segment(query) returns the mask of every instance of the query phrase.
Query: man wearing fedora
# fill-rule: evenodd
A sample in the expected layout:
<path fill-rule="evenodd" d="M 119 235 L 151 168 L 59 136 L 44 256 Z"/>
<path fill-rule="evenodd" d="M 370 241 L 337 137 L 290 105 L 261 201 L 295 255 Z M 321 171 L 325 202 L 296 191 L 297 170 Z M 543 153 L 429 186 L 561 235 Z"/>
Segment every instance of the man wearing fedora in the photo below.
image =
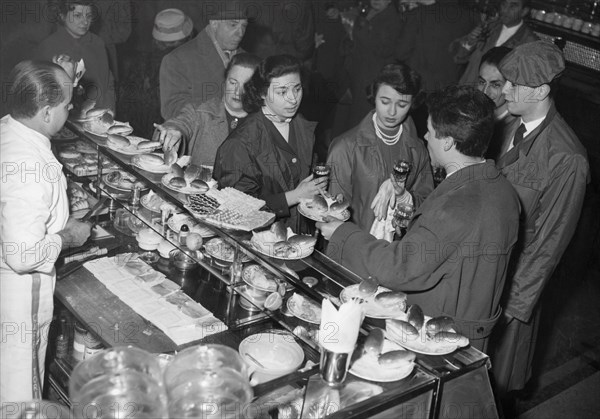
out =
<path fill-rule="evenodd" d="M 490 343 L 493 371 L 499 394 L 505 401 L 510 401 L 510 391 L 522 390 L 530 377 L 540 311 L 539 299 L 543 291 L 574 233 L 581 211 L 589 175 L 589 168 L 585 150 L 573 131 L 556 110 L 553 99 L 559 77 L 566 67 L 562 51 L 554 44 L 546 41 L 537 41 L 516 46 L 500 63 L 499 70 L 506 80 L 503 90 L 509 112 L 518 117 L 506 131 L 510 137 L 506 139 L 507 148 L 501 152 L 497 165 L 518 193 L 522 209 L 519 238 L 509 269 L 503 304 L 505 318 L 497 325 Z"/>
<path fill-rule="evenodd" d="M 165 56 L 161 64 L 160 73 L 160 90 L 161 112 L 163 118 L 168 119 L 177 115 L 185 104 L 192 101 L 201 103 L 213 97 L 222 95 L 222 87 L 224 80 L 224 71 L 232 56 L 240 52 L 238 47 L 244 35 L 248 23 L 243 2 L 237 1 L 212 1 L 202 3 L 203 13 L 208 19 L 208 25 L 194 38 Z"/>

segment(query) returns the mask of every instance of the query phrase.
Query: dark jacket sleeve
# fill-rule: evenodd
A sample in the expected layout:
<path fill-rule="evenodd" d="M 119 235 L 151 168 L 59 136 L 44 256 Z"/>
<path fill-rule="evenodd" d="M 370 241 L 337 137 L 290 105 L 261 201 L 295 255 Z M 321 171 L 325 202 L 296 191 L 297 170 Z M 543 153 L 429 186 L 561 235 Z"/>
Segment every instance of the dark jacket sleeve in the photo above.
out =
<path fill-rule="evenodd" d="M 535 306 L 546 284 L 551 276 L 574 233 L 583 204 L 585 194 L 588 165 L 584 157 L 580 155 L 564 156 L 562 160 L 551 165 L 549 172 L 553 174 L 548 188 L 540 198 L 539 206 L 540 210 L 536 222 L 536 236 L 524 249 L 518 260 L 505 310 L 507 314 L 524 322 L 528 322 Z"/>
<path fill-rule="evenodd" d="M 441 243 L 441 238 L 425 226 L 410 229 L 408 234 L 400 241 L 389 242 L 377 239 L 354 224 L 347 222 L 338 228 L 332 236 L 327 249 L 327 254 L 333 259 L 360 276 L 365 277 L 370 275 L 376 277 L 381 285 L 394 290 L 411 291 L 421 291 L 434 287 L 440 278 L 432 273 L 445 262 L 443 258 L 433 252 L 429 257 L 421 257 L 422 253 L 426 248 L 435 249 Z"/>
<path fill-rule="evenodd" d="M 189 147 L 189 140 L 193 137 L 193 133 L 201 130 L 202 128 L 203 121 L 199 113 L 199 109 L 200 105 L 191 103 L 187 103 L 176 116 L 168 120 L 162 124 L 165 127 L 179 130 L 182 134 Z"/>
<path fill-rule="evenodd" d="M 161 63 L 159 76 L 159 80 L 161 107 L 161 113 L 164 119 L 168 119 L 176 116 L 185 104 L 192 101 L 192 84 L 183 70 L 185 66 L 180 60 L 178 55 L 171 53 L 164 57 Z"/>

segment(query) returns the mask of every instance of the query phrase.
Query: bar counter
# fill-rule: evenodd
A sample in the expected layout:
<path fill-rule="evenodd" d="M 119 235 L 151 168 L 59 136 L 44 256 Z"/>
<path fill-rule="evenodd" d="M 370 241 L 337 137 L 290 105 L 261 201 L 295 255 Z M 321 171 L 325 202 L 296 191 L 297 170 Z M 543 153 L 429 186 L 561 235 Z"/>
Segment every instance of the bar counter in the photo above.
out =
<path fill-rule="evenodd" d="M 293 316 L 286 308 L 285 300 L 295 293 L 320 304 L 321 298 L 328 298 L 337 304 L 343 287 L 358 283 L 361 279 L 317 250 L 304 259 L 283 261 L 263 255 L 246 242 L 251 234 L 207 226 L 219 237 L 247 256 L 250 260 L 276 275 L 285 286 L 284 304 L 282 309 L 272 311 L 259 306 L 247 309 L 248 304 L 240 305 L 243 284 L 233 281 L 229 264 L 204 254 L 196 259 L 197 266 L 185 272 L 175 269 L 168 259 L 161 258 L 150 266 L 181 287 L 182 291 L 209 311 L 227 327 L 201 339 L 178 345 L 159 328 L 147 320 L 120 299 L 83 265 L 62 276 L 60 268 L 55 293 L 58 307 L 63 307 L 106 347 L 133 345 L 155 354 L 174 354 L 188 347 L 200 344 L 219 343 L 237 350 L 240 342 L 250 335 L 272 329 L 282 330 L 293 335 L 304 351 L 304 361 L 298 370 L 282 377 L 255 385 L 253 402 L 244 413 L 244 417 L 301 417 L 309 417 L 311 389 L 323 387 L 319 375 L 319 345 L 312 339 L 318 326 Z M 498 417 L 488 375 L 489 361 L 487 356 L 474 348 L 466 347 L 446 355 L 434 356 L 418 354 L 414 370 L 406 377 L 392 382 L 373 382 L 350 374 L 340 388 L 326 390 L 339 397 L 337 404 L 327 417 L 400 417 L 404 418 L 443 417 Z M 134 175 L 163 199 L 181 208 L 187 202 L 184 196 L 165 187 L 160 180 L 162 175 L 147 172 L 131 166 L 131 157 L 106 148 L 106 139 L 86 132 L 77 123 L 69 122 L 68 126 L 79 138 L 96 146 L 99 155 L 109 158 L 123 170 Z M 53 391 L 68 405 L 68 379 L 77 361 L 70 355 L 53 359 L 49 369 L 49 381 Z M 115 237 L 110 255 L 138 251 L 137 245 L 129 238 L 114 231 Z M 363 342 L 372 327 L 385 327 L 384 320 L 366 318 L 362 326 L 358 344 Z M 110 193 L 102 184 L 103 173 L 99 163 L 97 176 L 87 180 L 96 185 L 97 197 Z M 377 389 L 365 399 L 356 395 L 356 388 Z M 117 205 L 125 205 L 122 197 L 110 196 Z M 153 228 L 163 235 L 167 229 L 153 224 Z M 302 280 L 307 277 L 317 278 L 317 285 Z M 105 221 L 106 228 L 112 231 L 110 221 Z M 66 174 L 74 179 L 79 179 L 71 173 Z"/>

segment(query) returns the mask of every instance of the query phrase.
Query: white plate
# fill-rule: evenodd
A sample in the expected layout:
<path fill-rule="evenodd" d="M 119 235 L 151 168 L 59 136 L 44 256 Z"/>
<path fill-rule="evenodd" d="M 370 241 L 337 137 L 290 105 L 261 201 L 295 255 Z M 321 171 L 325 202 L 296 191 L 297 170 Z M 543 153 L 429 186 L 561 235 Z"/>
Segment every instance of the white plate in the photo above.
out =
<path fill-rule="evenodd" d="M 273 250 L 273 246 L 264 244 L 257 241 L 254 235 L 250 241 L 253 246 L 255 250 L 262 254 L 276 259 L 283 260 L 299 260 L 309 256 L 314 252 L 314 245 L 308 249 L 304 249 L 300 248 L 297 256 L 286 257 L 279 255 L 274 255 Z"/>
<path fill-rule="evenodd" d="M 404 312 L 397 309 L 392 309 L 384 307 L 375 301 L 375 296 L 383 292 L 387 292 L 392 290 L 379 286 L 375 294 L 367 297 L 359 293 L 359 284 L 354 284 L 343 289 L 340 294 L 340 300 L 344 303 L 351 300 L 354 297 L 363 299 L 365 301 L 361 304 L 367 317 L 378 319 L 383 319 L 396 318 L 405 314 Z"/>
<path fill-rule="evenodd" d="M 419 333 L 419 337 L 409 337 L 402 334 L 398 331 L 390 326 L 388 322 L 386 322 L 386 337 L 401 346 L 414 352 L 427 355 L 442 355 L 449 354 L 460 348 L 460 346 L 454 342 L 442 341 L 435 341 L 427 336 L 425 330 L 425 323 L 432 318 L 428 316 L 424 316 L 425 318 L 424 324 Z"/>
<path fill-rule="evenodd" d="M 146 171 L 159 174 L 162 173 L 168 173 L 170 170 L 170 166 L 166 165 L 150 165 L 146 164 L 141 161 L 141 156 L 144 154 L 150 154 L 148 153 L 141 153 L 143 154 L 138 154 L 132 157 L 131 162 L 132 165 Z M 150 153 L 163 158 L 164 155 L 161 153 Z"/>
<path fill-rule="evenodd" d="M 350 373 L 360 378 L 371 381 L 382 382 L 391 382 L 400 380 L 408 376 L 414 370 L 414 362 L 407 363 L 403 368 L 391 368 L 388 366 L 382 366 L 378 363 L 378 359 L 374 356 L 370 354 L 366 354 L 354 361 L 349 370 Z M 382 353 L 386 353 L 391 351 L 402 350 L 403 348 L 395 343 L 385 338 Z"/>
<path fill-rule="evenodd" d="M 221 238 L 214 238 L 205 243 L 205 250 L 208 255 L 218 260 L 226 262 L 233 262 L 233 259 L 235 250 L 233 246 L 232 246 Z M 242 256 L 241 262 L 247 262 L 251 259 L 244 253 Z"/>
<path fill-rule="evenodd" d="M 137 145 L 141 142 L 150 140 L 137 136 L 129 135 L 124 137 L 130 140 L 130 145 L 124 148 L 115 147 L 107 141 L 107 147 L 114 151 L 118 152 L 122 154 L 129 155 L 148 154 L 149 150 L 148 149 L 144 150 L 138 150 Z M 141 167 L 145 170 L 147 169 Z"/>
<path fill-rule="evenodd" d="M 150 211 L 155 212 L 161 212 L 160 206 L 166 202 L 151 190 L 148 194 L 142 196 L 140 200 L 140 202 L 142 206 Z M 156 205 L 150 205 L 150 201 L 151 197 L 152 198 L 156 199 L 155 204 Z"/>
<path fill-rule="evenodd" d="M 316 303 L 298 294 L 293 294 L 287 301 L 286 305 L 289 311 L 296 317 L 309 323 L 316 324 L 320 324 L 321 316 L 321 307 Z"/>
<path fill-rule="evenodd" d="M 242 278 L 247 284 L 260 291 L 267 292 L 275 292 L 278 288 L 278 284 L 276 280 L 269 277 L 274 277 L 274 275 L 270 272 L 258 265 L 253 265 L 245 266 L 242 272 Z M 268 282 L 268 284 L 259 284 L 253 279 L 255 271 L 262 271 Z"/>
<path fill-rule="evenodd" d="M 248 336 L 240 343 L 238 352 L 248 365 L 254 370 L 253 379 L 256 383 L 264 382 L 295 371 L 301 366 L 304 359 L 304 353 L 302 349 L 291 334 L 274 332 L 265 332 Z M 258 361 L 264 368 L 256 364 L 254 360 Z"/>
<path fill-rule="evenodd" d="M 192 188 L 188 186 L 183 187 L 181 188 L 175 187 L 169 184 L 169 181 L 174 177 L 176 177 L 171 173 L 166 173 L 161 179 L 161 183 L 166 187 L 174 191 L 179 192 L 185 194 L 202 194 L 206 192 L 199 192 L 198 189 Z"/>
<path fill-rule="evenodd" d="M 323 216 L 328 216 L 332 217 L 340 221 L 347 221 L 350 217 L 350 213 L 348 209 L 345 210 L 340 213 L 341 219 L 337 214 L 333 215 L 328 212 L 322 213 L 324 212 L 318 212 L 314 210 L 307 207 L 305 202 L 300 202 L 297 207 L 300 214 L 307 218 L 319 222 L 324 222 Z"/>
<path fill-rule="evenodd" d="M 189 215 L 179 213 L 181 214 L 174 214 L 167 222 L 167 226 L 174 232 L 178 234 L 183 224 L 187 224 L 191 232 L 199 233 L 203 238 L 211 237 L 215 236 L 215 232 L 212 230 L 197 223 L 193 217 Z"/>
<path fill-rule="evenodd" d="M 115 189 L 120 191 L 131 192 L 133 189 L 133 185 L 129 188 L 125 188 L 107 180 L 107 177 L 110 175 L 108 174 L 102 177 L 103 182 L 107 185 Z M 123 177 L 123 174 L 129 178 L 135 178 L 135 177 L 127 172 L 121 171 L 119 171 Z M 141 186 L 141 190 L 146 190 L 150 188 L 146 186 Z M 137 180 L 135 180 L 134 183 L 137 182 Z M 139 184 L 142 185 L 141 181 Z"/>

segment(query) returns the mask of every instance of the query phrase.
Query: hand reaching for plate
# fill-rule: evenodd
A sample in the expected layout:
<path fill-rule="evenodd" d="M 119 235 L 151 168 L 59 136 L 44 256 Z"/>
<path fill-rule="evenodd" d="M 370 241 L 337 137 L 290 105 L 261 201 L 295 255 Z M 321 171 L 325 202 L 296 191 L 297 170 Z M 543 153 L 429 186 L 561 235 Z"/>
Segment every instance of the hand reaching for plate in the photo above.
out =
<path fill-rule="evenodd" d="M 181 131 L 170 127 L 154 123 L 153 125 L 156 129 L 153 137 L 153 141 L 160 141 L 165 152 L 173 149 L 177 150 L 179 147 L 180 142 L 181 144 L 182 135 Z"/>

